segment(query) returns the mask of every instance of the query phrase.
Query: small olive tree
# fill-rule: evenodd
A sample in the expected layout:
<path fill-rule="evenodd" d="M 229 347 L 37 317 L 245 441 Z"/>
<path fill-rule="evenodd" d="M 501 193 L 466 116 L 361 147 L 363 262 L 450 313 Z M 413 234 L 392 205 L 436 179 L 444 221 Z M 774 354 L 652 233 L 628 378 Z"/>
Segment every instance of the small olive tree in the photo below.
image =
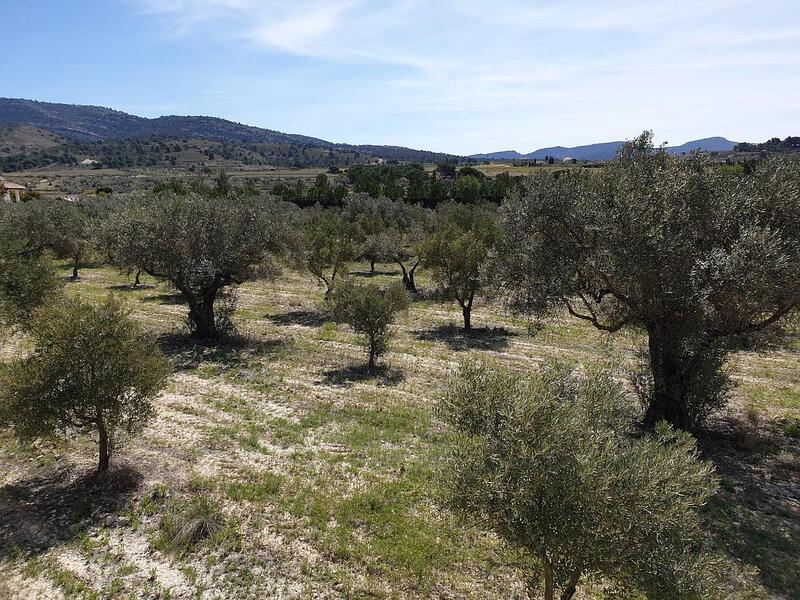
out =
<path fill-rule="evenodd" d="M 119 431 L 131 434 L 139 432 L 153 415 L 152 398 L 162 389 L 169 371 L 169 364 L 153 342 L 147 339 L 119 302 L 110 297 L 98 306 L 74 300 L 67 300 L 38 310 L 31 328 L 34 349 L 30 355 L 0 368 L 0 422 L 9 423 L 18 437 L 27 439 L 50 436 L 60 432 L 97 433 L 99 452 L 98 470 L 108 469 Z"/>
<path fill-rule="evenodd" d="M 177 195 L 165 193 L 138 196 L 128 200 L 125 206 L 111 215 L 104 225 L 105 231 L 100 237 L 108 242 L 105 248 L 115 264 L 141 269 L 151 276 L 171 283 L 183 296 L 189 304 L 188 322 L 194 337 L 206 340 L 217 338 L 219 334 L 214 302 L 228 289 L 252 279 L 273 275 L 276 271 L 275 260 L 287 251 L 295 228 L 291 226 L 292 205 L 266 197 L 247 195 L 230 195 L 223 198 L 194 194 Z"/>
<path fill-rule="evenodd" d="M 445 504 L 464 517 L 485 524 L 510 544 L 524 550 L 541 565 L 546 600 L 553 600 L 558 589 L 562 600 L 570 600 L 580 582 L 587 578 L 609 582 L 619 591 L 644 593 L 648 599 L 711 598 L 722 563 L 710 553 L 699 510 L 718 488 L 710 466 L 699 459 L 693 438 L 662 423 L 653 434 L 639 435 L 630 401 L 608 372 L 576 374 L 569 366 L 551 364 L 529 376 L 470 363 L 452 378 L 439 410 L 456 431 L 443 475 Z M 541 577 L 533 576 L 530 587 L 540 586 Z"/>
<path fill-rule="evenodd" d="M 85 200 L 76 202 L 57 201 L 51 202 L 48 208 L 49 224 L 49 245 L 57 257 L 70 259 L 72 263 L 72 279 L 76 281 L 79 277 L 79 268 L 91 250 L 92 229 L 99 216 L 99 204 Z"/>
<path fill-rule="evenodd" d="M 642 386 L 648 426 L 663 420 L 684 429 L 697 427 L 710 412 L 724 404 L 726 384 L 722 368 L 726 355 L 747 336 L 790 317 L 800 306 L 800 161 L 767 161 L 751 175 L 736 176 L 713 167 L 702 155 L 679 159 L 653 147 L 650 133 L 625 144 L 617 156 L 599 175 L 570 170 L 557 177 L 543 173 L 532 178 L 502 206 L 504 240 L 497 264 L 498 282 L 514 309 L 533 314 L 544 314 L 561 307 L 602 331 L 615 332 L 629 327 L 647 334 L 648 380 Z"/>
<path fill-rule="evenodd" d="M 390 328 L 396 314 L 407 309 L 410 303 L 410 299 L 402 284 L 398 282 L 384 289 L 372 283 L 358 285 L 349 279 L 336 286 L 326 300 L 330 314 L 336 321 L 346 323 L 352 327 L 355 332 L 363 336 L 368 352 L 368 368 L 375 368 L 377 358 L 386 352 L 391 334 Z"/>
<path fill-rule="evenodd" d="M 473 205 L 447 205 L 440 209 L 436 230 L 416 246 L 424 268 L 430 270 L 432 277 L 443 293 L 455 300 L 462 309 L 465 332 L 471 331 L 471 312 L 476 294 L 485 286 L 487 280 L 485 271 L 489 263 L 490 253 L 499 239 L 499 229 L 494 212 L 486 208 Z"/>
<path fill-rule="evenodd" d="M 359 257 L 363 236 L 358 226 L 343 219 L 336 209 L 321 209 L 316 207 L 306 210 L 303 231 L 304 236 L 303 253 L 304 261 L 308 269 L 325 286 L 326 296 L 330 295 L 337 279 L 347 267 L 347 263 Z"/>
<path fill-rule="evenodd" d="M 49 260 L 42 254 L 45 247 L 44 239 L 40 237 L 40 228 L 33 225 L 38 219 L 29 220 L 29 214 L 20 212 L 16 205 L 5 207 L 0 206 L 0 323 L 9 326 L 27 326 L 35 309 L 59 296 L 59 285 Z M 22 226 L 20 221 L 29 221 L 31 225 L 30 229 Z M 29 207 L 24 207 L 20 210 L 25 211 Z"/>

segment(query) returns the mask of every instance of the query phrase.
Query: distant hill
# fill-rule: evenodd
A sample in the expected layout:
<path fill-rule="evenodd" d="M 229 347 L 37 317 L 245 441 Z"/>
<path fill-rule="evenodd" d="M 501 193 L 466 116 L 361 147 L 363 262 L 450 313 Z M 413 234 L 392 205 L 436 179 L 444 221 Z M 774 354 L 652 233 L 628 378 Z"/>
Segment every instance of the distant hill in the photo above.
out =
<path fill-rule="evenodd" d="M 624 141 L 614 141 L 573 147 L 565 147 L 561 146 L 542 148 L 526 154 L 522 154 L 516 151 L 506 151 L 472 155 L 468 158 L 482 160 L 543 159 L 550 157 L 559 160 L 569 157 L 579 160 L 608 160 L 614 157 L 619 148 L 623 145 Z M 667 147 L 667 151 L 673 154 L 688 153 L 697 150 L 712 152 L 729 151 L 733 150 L 736 143 L 721 137 L 713 137 L 687 142 L 679 146 Z"/>
<path fill-rule="evenodd" d="M 157 138 L 173 140 L 205 140 L 228 145 L 247 145 L 249 152 L 260 156 L 267 164 L 309 166 L 366 162 L 371 158 L 390 160 L 422 162 L 443 162 L 457 160 L 457 156 L 396 146 L 339 144 L 316 138 L 255 127 L 215 117 L 199 116 L 166 116 L 150 119 L 99 106 L 75 105 L 9 98 L 0 98 L 0 127 L 12 128 L 21 124 L 57 134 L 69 142 L 79 143 L 94 142 L 99 144 L 122 140 Z M 298 153 L 307 155 L 298 158 Z M 339 160 L 343 156 L 349 160 Z"/>

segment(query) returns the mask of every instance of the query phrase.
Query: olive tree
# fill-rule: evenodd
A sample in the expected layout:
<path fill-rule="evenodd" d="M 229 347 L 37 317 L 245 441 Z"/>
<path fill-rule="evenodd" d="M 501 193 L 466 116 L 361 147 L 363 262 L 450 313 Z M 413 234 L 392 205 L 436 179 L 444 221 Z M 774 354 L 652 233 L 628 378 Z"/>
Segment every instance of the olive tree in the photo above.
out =
<path fill-rule="evenodd" d="M 425 268 L 430 270 L 432 277 L 443 293 L 456 301 L 462 310 L 465 331 L 471 331 L 471 312 L 476 294 L 486 283 L 486 269 L 489 262 L 490 252 L 498 242 L 499 232 L 495 213 L 487 208 L 473 205 L 447 205 L 440 209 L 437 226 L 434 232 L 417 245 L 417 250 Z"/>
<path fill-rule="evenodd" d="M 314 207 L 306 211 L 303 230 L 304 237 L 303 250 L 304 261 L 308 269 L 325 286 L 326 296 L 330 294 L 338 277 L 346 267 L 348 262 L 354 260 L 359 254 L 363 237 L 357 225 L 347 221 L 334 209 L 322 209 Z"/>
<path fill-rule="evenodd" d="M 188 322 L 194 337 L 206 340 L 218 338 L 219 333 L 214 302 L 230 288 L 256 278 L 269 276 L 275 272 L 275 260 L 286 252 L 290 245 L 294 229 L 289 225 L 292 214 L 291 205 L 267 197 L 236 195 L 220 198 L 189 193 L 185 195 L 163 194 L 137 196 L 108 218 L 102 238 L 111 241 L 106 249 L 114 258 L 114 262 L 139 268 L 151 276 L 171 283 L 183 296 L 189 304 Z"/>
<path fill-rule="evenodd" d="M 368 368 L 375 368 L 377 358 L 387 350 L 391 332 L 390 327 L 396 314 L 407 309 L 410 304 L 410 299 L 402 284 L 398 283 L 393 284 L 384 289 L 375 284 L 370 283 L 358 285 L 349 279 L 334 288 L 326 300 L 330 314 L 336 321 L 346 323 L 352 327 L 355 332 L 363 336 L 368 352 Z"/>
<path fill-rule="evenodd" d="M 362 255 L 371 261 L 371 271 L 375 260 L 381 260 L 397 264 L 402 271 L 403 283 L 409 293 L 417 293 L 415 274 L 420 261 L 414 246 L 423 239 L 432 222 L 432 211 L 421 206 L 393 200 L 383 197 L 373 198 L 363 192 L 348 196 L 342 214 L 343 218 L 351 222 L 359 223 L 365 238 Z"/>
<path fill-rule="evenodd" d="M 714 597 L 725 562 L 711 553 L 699 510 L 718 488 L 710 466 L 699 459 L 693 437 L 662 422 L 653 434 L 638 434 L 631 402 L 609 371 L 577 372 L 568 366 L 551 363 L 529 376 L 475 363 L 467 363 L 451 379 L 439 412 L 454 428 L 451 449 L 442 473 L 444 503 L 464 518 L 484 524 L 511 545 L 527 552 L 542 571 L 530 575 L 530 587 L 538 587 L 543 579 L 545 600 L 552 600 L 559 591 L 561 600 L 569 600 L 586 578 L 611 585 L 614 591 L 660 599 Z"/>
<path fill-rule="evenodd" d="M 99 203 L 84 200 L 77 202 L 54 201 L 49 204 L 49 246 L 58 258 L 69 258 L 72 262 L 72 279 L 76 281 L 79 277 L 79 267 L 91 250 L 92 230 L 99 216 Z"/>
<path fill-rule="evenodd" d="M 653 147 L 649 133 L 625 144 L 617 156 L 598 176 L 570 170 L 557 177 L 543 174 L 532 178 L 503 205 L 502 219 L 505 241 L 497 263 L 498 283 L 516 310 L 540 315 L 562 306 L 572 315 L 608 333 L 634 327 L 646 334 L 649 372 L 640 384 L 646 409 L 645 422 L 651 426 L 663 419 L 682 429 L 699 426 L 707 414 L 724 403 L 726 384 L 722 367 L 725 357 L 744 337 L 790 317 L 800 307 L 800 162 L 786 160 L 765 162 L 752 176 L 734 176 L 713 167 L 699 154 L 682 160 Z"/>
<path fill-rule="evenodd" d="M 0 322 L 12 326 L 24 326 L 28 324 L 35 309 L 58 296 L 59 286 L 49 260 L 42 254 L 45 248 L 44 241 L 40 237 L 39 228 L 35 226 L 28 228 L 21 226 L 30 219 L 25 207 L 19 210 L 15 204 L 10 207 L 0 208 Z"/>
<path fill-rule="evenodd" d="M 162 389 L 169 371 L 168 363 L 153 342 L 147 339 L 119 302 L 110 297 L 98 306 L 70 299 L 37 310 L 31 329 L 33 349 L 30 355 L 0 368 L 0 422 L 8 423 L 19 438 L 30 439 L 62 433 L 96 433 L 99 451 L 98 470 L 106 471 L 120 433 L 134 434 L 139 431 L 153 415 L 152 398 Z"/>

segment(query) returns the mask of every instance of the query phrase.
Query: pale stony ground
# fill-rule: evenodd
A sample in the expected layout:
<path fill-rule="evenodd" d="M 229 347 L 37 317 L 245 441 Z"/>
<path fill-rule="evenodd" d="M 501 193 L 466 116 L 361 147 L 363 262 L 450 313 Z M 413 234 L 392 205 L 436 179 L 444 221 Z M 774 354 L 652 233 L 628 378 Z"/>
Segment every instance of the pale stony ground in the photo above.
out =
<path fill-rule="evenodd" d="M 361 368 L 365 356 L 349 329 L 326 322 L 317 311 L 323 294 L 308 274 L 288 271 L 276 281 L 245 285 L 240 292 L 236 319 L 240 338 L 218 348 L 195 346 L 180 333 L 185 309 L 167 288 L 152 283 L 136 291 L 124 289 L 125 280 L 109 269 L 85 269 L 79 282 L 67 283 L 67 291 L 91 300 L 112 291 L 127 301 L 136 318 L 160 339 L 176 370 L 157 402 L 157 416 L 140 437 L 126 442 L 107 481 L 89 482 L 96 451 L 89 439 L 54 440 L 25 446 L 0 433 L 0 598 L 524 598 L 523 559 L 482 530 L 459 523 L 436 505 L 436 465 L 446 434 L 432 409 L 448 375 L 463 360 L 474 357 L 528 370 L 551 358 L 580 362 L 629 363 L 639 340 L 630 335 L 611 338 L 570 319 L 552 321 L 531 337 L 524 322 L 485 302 L 476 309 L 475 327 L 491 327 L 466 340 L 458 330 L 460 314 L 455 306 L 419 300 L 398 322 L 396 337 L 379 373 L 368 376 Z M 786 425 L 800 417 L 800 354 L 796 336 L 770 353 L 740 353 L 730 363 L 739 384 L 730 411 L 718 417 L 705 440 L 706 455 L 717 462 L 724 486 L 709 515 L 722 546 L 738 559 L 763 570 L 754 580 L 763 583 L 769 596 L 789 598 L 799 593 L 800 453 L 796 439 L 785 434 Z M 200 497 L 207 498 L 222 514 L 222 530 L 182 555 L 171 552 L 160 540 L 159 523 Z M 24 337 L 3 339 L 0 360 L 9 360 L 26 350 Z M 596 590 L 583 588 L 581 597 L 600 597 Z"/>

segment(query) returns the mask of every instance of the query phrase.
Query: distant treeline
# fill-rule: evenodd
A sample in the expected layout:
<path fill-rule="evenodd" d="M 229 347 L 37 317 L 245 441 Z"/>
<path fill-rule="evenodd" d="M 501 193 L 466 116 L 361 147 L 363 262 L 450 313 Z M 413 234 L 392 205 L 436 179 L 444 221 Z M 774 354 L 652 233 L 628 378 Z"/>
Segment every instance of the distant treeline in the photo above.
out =
<path fill-rule="evenodd" d="M 800 152 L 800 137 L 796 136 L 789 136 L 782 140 L 776 137 L 762 143 L 739 143 L 733 149 L 738 152 L 759 152 L 763 151 L 781 153 L 796 152 Z"/>

